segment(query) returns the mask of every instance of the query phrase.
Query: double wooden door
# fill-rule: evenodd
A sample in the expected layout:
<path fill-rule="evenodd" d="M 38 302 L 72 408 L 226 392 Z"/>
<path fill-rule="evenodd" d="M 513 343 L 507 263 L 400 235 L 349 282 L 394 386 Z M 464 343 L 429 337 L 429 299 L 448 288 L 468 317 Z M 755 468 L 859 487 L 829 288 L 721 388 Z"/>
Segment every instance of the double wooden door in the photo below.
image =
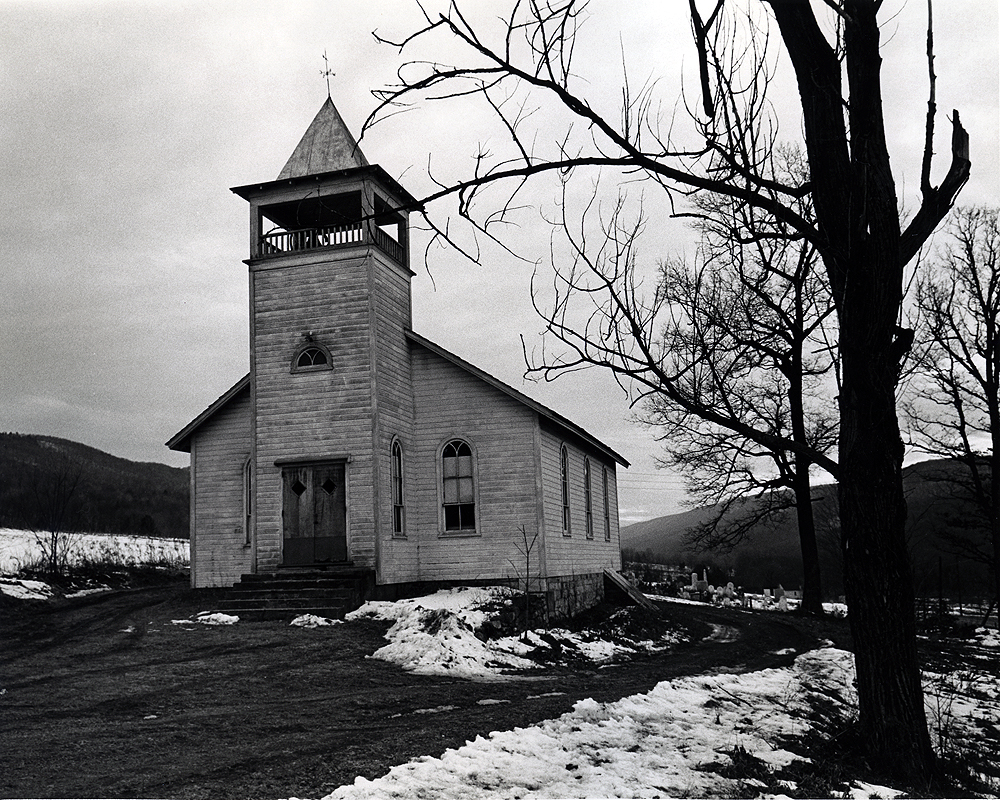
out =
<path fill-rule="evenodd" d="M 287 566 L 299 566 L 347 561 L 345 466 L 342 462 L 322 465 L 292 466 L 283 468 L 283 563 Z"/>

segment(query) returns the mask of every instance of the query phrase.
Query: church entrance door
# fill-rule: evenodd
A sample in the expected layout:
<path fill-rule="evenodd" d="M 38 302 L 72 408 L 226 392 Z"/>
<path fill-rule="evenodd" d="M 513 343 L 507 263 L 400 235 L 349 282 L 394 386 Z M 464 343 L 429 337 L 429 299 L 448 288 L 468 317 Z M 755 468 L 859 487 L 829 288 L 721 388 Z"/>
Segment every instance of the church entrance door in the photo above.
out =
<path fill-rule="evenodd" d="M 345 463 L 330 464 L 287 467 L 283 469 L 283 565 L 288 566 L 302 566 L 347 561 Z"/>

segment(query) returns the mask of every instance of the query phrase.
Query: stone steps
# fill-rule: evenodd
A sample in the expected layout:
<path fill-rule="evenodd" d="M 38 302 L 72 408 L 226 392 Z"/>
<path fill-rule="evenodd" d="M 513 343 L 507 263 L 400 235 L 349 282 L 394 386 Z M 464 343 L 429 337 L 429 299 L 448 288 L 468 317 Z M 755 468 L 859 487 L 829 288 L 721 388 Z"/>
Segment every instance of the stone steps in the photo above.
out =
<path fill-rule="evenodd" d="M 243 619 L 290 619 L 303 614 L 339 619 L 362 604 L 365 598 L 365 587 L 372 582 L 372 572 L 343 566 L 322 569 L 286 569 L 271 573 L 244 574 L 239 582 L 227 591 L 220 603 L 221 610 L 239 615 Z"/>

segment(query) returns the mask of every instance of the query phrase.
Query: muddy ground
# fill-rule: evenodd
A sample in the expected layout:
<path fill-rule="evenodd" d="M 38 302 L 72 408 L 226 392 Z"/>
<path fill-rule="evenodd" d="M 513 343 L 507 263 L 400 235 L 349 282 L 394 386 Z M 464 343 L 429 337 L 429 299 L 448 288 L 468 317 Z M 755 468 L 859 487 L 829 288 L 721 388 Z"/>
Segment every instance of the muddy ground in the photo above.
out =
<path fill-rule="evenodd" d="M 481 734 L 528 725 L 563 714 L 584 697 L 608 701 L 651 689 L 660 680 L 712 670 L 752 670 L 789 664 L 794 656 L 775 653 L 790 647 L 801 653 L 825 637 L 849 648 L 846 623 L 683 605 L 666 605 L 664 612 L 692 630 L 696 644 L 602 668 L 586 663 L 545 667 L 532 674 L 497 682 L 476 682 L 414 675 L 368 656 L 384 643 L 385 624 L 367 621 L 320 629 L 291 628 L 286 622 L 242 622 L 233 626 L 184 628 L 170 622 L 212 607 L 211 597 L 175 584 L 74 600 L 56 608 L 5 603 L 0 609 L 0 797 L 268 798 L 320 797 L 360 775 L 373 778 L 418 755 L 436 756 Z M 453 711 L 426 713 L 442 706 L 457 706 Z M 483 700 L 509 701 L 480 705 Z"/>

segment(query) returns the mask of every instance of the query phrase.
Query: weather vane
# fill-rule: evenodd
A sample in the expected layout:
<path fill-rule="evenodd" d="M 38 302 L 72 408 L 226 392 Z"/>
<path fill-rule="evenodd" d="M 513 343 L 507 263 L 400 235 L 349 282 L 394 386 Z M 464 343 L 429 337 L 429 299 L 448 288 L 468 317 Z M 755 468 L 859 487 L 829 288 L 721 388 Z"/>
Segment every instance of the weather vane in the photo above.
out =
<path fill-rule="evenodd" d="M 326 80 L 326 85 L 328 92 L 328 97 L 331 97 L 330 84 L 330 77 L 336 75 L 329 67 L 329 65 L 326 51 L 325 49 L 322 57 L 326 68 L 320 73 Z"/>

